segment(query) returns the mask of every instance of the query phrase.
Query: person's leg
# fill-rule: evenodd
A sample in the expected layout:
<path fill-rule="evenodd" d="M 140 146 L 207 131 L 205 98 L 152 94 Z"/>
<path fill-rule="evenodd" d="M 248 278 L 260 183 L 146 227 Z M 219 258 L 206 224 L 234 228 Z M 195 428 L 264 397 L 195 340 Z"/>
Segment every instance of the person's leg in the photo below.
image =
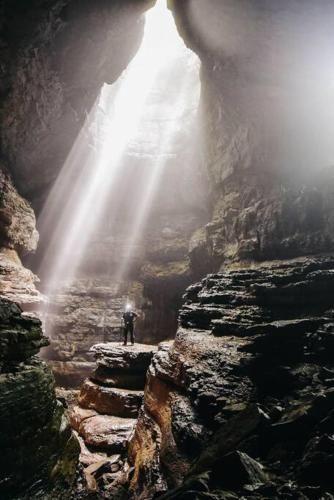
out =
<path fill-rule="evenodd" d="M 123 332 L 124 330 L 124 340 L 123 345 L 127 345 L 127 341 L 128 331 L 127 327 L 125 325 Z"/>
<path fill-rule="evenodd" d="M 134 326 L 132 325 L 130 329 L 130 339 L 133 346 L 134 343 Z"/>

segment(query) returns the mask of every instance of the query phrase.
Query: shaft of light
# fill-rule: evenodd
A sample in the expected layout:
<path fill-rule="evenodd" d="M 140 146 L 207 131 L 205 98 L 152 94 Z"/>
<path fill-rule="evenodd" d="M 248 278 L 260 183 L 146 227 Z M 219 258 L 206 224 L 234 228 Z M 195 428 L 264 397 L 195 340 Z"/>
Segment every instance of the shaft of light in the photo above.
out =
<path fill-rule="evenodd" d="M 155 6 L 147 13 L 143 41 L 135 57 L 115 84 L 104 86 L 98 102 L 87 118 L 86 122 L 49 196 L 39 220 L 40 231 L 49 234 L 50 226 L 54 229 L 39 272 L 45 277 L 47 290 L 52 295 L 62 281 L 69 281 L 76 276 L 78 268 L 90 245 L 94 231 L 105 213 L 110 193 L 117 193 L 117 180 L 121 174 L 125 156 L 133 154 L 143 122 L 149 118 L 153 123 L 158 122 L 162 129 L 158 142 L 155 146 L 153 158 L 148 158 L 151 167 L 131 225 L 130 245 L 124 256 L 117 275 L 120 280 L 124 274 L 133 250 L 153 202 L 162 171 L 178 131 L 178 120 L 186 109 L 186 105 L 193 80 L 189 79 L 189 71 L 184 67 L 184 76 L 177 89 L 177 96 L 171 110 L 169 107 L 160 124 L 158 115 L 151 116 L 153 110 L 158 113 L 149 100 L 154 99 L 155 87 L 159 87 L 160 94 L 170 92 L 169 86 L 173 84 L 168 77 L 175 69 L 175 65 L 197 56 L 187 49 L 178 34 L 172 15 L 168 10 L 164 0 L 158 0 Z M 86 143 L 93 138 L 96 144 L 95 150 Z M 123 208 L 120 202 L 119 211 Z"/>

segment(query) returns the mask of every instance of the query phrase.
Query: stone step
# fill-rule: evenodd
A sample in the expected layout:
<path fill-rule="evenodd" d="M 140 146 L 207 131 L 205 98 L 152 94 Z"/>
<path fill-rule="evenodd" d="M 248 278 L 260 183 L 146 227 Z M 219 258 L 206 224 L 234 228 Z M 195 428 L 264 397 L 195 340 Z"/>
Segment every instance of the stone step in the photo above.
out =
<path fill-rule="evenodd" d="M 100 385 L 125 389 L 139 390 L 143 390 L 145 385 L 146 376 L 146 372 L 141 373 L 137 372 L 138 373 L 131 372 L 124 370 L 111 369 L 103 366 L 98 366 L 95 370 L 90 377 L 92 381 Z"/>
<path fill-rule="evenodd" d="M 97 450 L 102 450 L 111 453 L 115 453 L 123 451 L 126 449 L 129 439 L 134 429 L 136 421 L 135 419 L 129 419 L 104 415 L 98 415 L 84 420 L 79 429 L 79 433 L 85 441 L 86 446 L 90 447 Z"/>
<path fill-rule="evenodd" d="M 119 343 L 114 342 L 112 343 L 106 343 L 94 345 L 91 349 L 91 351 L 94 355 L 98 366 L 103 366 L 112 369 L 123 369 L 134 372 L 146 373 L 152 358 L 158 347 L 153 345 L 135 343 L 135 345 L 130 345 L 124 346 Z"/>
<path fill-rule="evenodd" d="M 128 418 L 136 417 L 143 400 L 143 391 L 110 387 L 104 386 L 97 384 L 92 381 L 87 379 L 84 383 L 81 390 L 78 401 L 80 406 L 87 409 L 93 409 L 102 414 L 110 415 Z"/>
<path fill-rule="evenodd" d="M 121 452 L 126 448 L 128 441 L 134 429 L 136 423 L 136 419 L 119 417 L 102 414 L 102 416 L 93 410 L 84 409 L 79 406 L 74 406 L 68 414 L 71 425 L 78 433 L 82 438 L 89 451 L 105 452 L 109 454 Z"/>

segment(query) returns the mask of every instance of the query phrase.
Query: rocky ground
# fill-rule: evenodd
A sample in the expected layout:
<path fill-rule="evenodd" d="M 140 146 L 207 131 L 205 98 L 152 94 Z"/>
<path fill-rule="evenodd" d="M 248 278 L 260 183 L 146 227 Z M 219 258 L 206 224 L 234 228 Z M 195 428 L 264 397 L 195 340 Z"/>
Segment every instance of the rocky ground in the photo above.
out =
<path fill-rule="evenodd" d="M 86 491 L 97 494 L 99 498 L 115 495 L 127 496 L 126 487 L 129 470 L 126 453 L 129 440 L 134 431 L 139 409 L 142 404 L 146 373 L 153 355 L 157 348 L 153 346 L 138 344 L 125 347 L 117 343 L 98 344 L 92 348 L 97 364 L 96 369 L 84 383 L 78 396 L 77 401 L 70 390 L 70 401 L 68 401 L 68 391 L 64 394 L 67 400 L 69 420 L 78 437 L 81 447 L 80 462 L 83 467 Z"/>
<path fill-rule="evenodd" d="M 334 328 L 333 300 L 334 280 L 334 259 L 330 255 L 238 267 L 208 277 L 201 282 L 188 288 L 180 315 L 180 326 L 173 347 L 162 347 L 154 357 L 149 370 L 143 408 L 140 413 L 134 436 L 130 443 L 129 458 L 134 468 L 130 487 L 136 498 L 200 499 L 332 499 L 334 492 L 332 468 L 334 458 L 333 431 L 333 408 L 334 366 L 331 352 Z"/>

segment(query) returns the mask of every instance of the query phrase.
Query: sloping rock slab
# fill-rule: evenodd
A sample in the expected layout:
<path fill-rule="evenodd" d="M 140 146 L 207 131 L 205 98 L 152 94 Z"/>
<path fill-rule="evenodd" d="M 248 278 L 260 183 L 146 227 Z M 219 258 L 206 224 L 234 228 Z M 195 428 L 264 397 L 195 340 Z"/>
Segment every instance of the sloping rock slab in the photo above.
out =
<path fill-rule="evenodd" d="M 135 419 L 131 419 L 108 416 L 109 415 L 98 415 L 84 420 L 79 427 L 79 433 L 83 438 L 86 445 L 95 449 L 111 453 L 123 451 L 126 447 L 131 434 L 133 431 L 136 421 Z"/>
<path fill-rule="evenodd" d="M 107 387 L 96 384 L 90 380 L 86 380 L 82 388 L 79 398 L 80 407 L 94 409 L 99 413 L 123 417 L 136 417 L 143 400 L 143 392 L 132 390 Z"/>

